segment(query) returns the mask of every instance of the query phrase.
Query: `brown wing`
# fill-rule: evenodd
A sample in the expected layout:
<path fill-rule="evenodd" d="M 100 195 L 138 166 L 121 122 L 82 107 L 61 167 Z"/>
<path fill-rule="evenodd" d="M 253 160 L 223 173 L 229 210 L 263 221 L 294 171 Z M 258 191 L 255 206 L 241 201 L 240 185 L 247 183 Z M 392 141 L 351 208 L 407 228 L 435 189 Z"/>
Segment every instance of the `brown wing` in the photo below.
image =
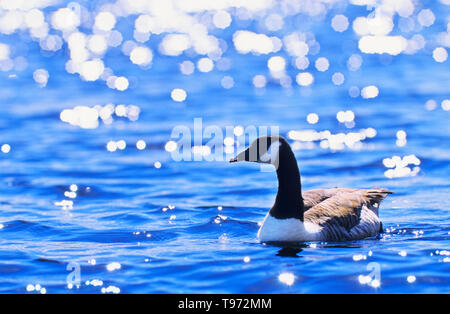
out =
<path fill-rule="evenodd" d="M 331 197 L 332 197 L 337 194 L 343 192 L 352 192 L 356 191 L 356 189 L 344 188 L 333 188 L 331 189 L 316 189 L 303 192 L 302 194 L 304 202 L 305 210 L 306 211 L 310 209 L 316 205 Z"/>
<path fill-rule="evenodd" d="M 387 195 L 393 193 L 388 190 L 384 189 L 357 190 L 353 189 L 332 189 L 329 192 L 325 191 L 312 193 L 310 201 L 314 201 L 318 203 L 304 213 L 304 220 L 318 225 L 328 229 L 328 232 L 334 235 L 332 238 L 340 239 L 360 222 L 361 211 L 364 204 L 369 209 L 377 212 L 377 208 L 381 202 Z M 319 196 L 312 195 L 322 195 L 323 200 L 319 202 Z"/>

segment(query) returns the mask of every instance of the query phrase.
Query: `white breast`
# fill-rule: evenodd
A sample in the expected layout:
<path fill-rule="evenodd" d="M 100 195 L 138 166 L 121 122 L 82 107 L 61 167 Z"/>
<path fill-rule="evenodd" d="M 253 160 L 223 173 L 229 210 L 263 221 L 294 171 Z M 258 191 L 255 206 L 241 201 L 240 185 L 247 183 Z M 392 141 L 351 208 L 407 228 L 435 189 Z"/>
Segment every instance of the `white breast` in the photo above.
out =
<path fill-rule="evenodd" d="M 315 241 L 320 240 L 320 233 L 322 229 L 321 227 L 308 222 L 304 223 L 300 220 L 295 218 L 281 219 L 274 218 L 269 214 L 267 214 L 261 227 L 258 232 L 258 239 L 262 242 L 273 242 L 280 241 L 278 242 L 301 241 Z"/>

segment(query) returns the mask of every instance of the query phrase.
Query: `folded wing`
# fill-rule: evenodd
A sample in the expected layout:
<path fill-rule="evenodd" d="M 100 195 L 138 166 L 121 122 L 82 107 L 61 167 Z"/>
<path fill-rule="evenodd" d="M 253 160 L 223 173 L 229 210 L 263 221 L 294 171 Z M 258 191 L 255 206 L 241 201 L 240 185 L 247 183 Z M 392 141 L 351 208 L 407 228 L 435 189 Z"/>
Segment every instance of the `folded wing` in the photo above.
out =
<path fill-rule="evenodd" d="M 378 206 L 387 195 L 393 193 L 386 189 L 358 189 L 336 188 L 334 189 L 313 190 L 304 193 L 303 196 L 306 210 L 304 213 L 304 221 L 312 223 L 322 227 L 327 240 L 330 241 L 347 238 L 348 240 L 370 236 L 378 233 L 381 224 L 378 218 Z"/>

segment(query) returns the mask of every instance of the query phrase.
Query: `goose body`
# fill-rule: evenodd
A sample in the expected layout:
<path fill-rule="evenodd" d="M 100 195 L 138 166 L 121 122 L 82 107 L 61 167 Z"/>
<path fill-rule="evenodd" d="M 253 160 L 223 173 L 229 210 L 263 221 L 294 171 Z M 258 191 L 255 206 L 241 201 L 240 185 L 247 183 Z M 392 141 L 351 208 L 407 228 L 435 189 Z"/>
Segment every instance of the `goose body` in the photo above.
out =
<path fill-rule="evenodd" d="M 382 224 L 378 214 L 378 207 L 380 203 L 390 191 L 383 189 L 373 189 L 369 190 L 357 189 L 353 190 L 345 188 L 341 189 L 337 188 L 333 189 L 313 190 L 303 193 L 303 198 L 305 206 L 304 221 L 296 218 L 278 219 L 272 216 L 269 212 L 266 216 L 262 225 L 258 233 L 258 239 L 263 242 L 282 241 L 343 241 L 358 240 L 377 235 L 382 229 Z"/>
<path fill-rule="evenodd" d="M 382 229 L 382 224 L 378 215 L 378 209 L 381 203 L 387 195 L 393 193 L 388 190 L 380 188 L 370 189 L 361 189 L 339 188 L 310 190 L 302 193 L 300 175 L 296 159 L 288 143 L 284 138 L 276 136 L 258 138 L 249 148 L 230 161 L 250 161 L 270 163 L 276 167 L 278 180 L 278 191 L 275 203 L 267 214 L 257 235 L 258 239 L 262 242 L 315 241 L 343 241 L 358 240 L 377 235 Z"/>

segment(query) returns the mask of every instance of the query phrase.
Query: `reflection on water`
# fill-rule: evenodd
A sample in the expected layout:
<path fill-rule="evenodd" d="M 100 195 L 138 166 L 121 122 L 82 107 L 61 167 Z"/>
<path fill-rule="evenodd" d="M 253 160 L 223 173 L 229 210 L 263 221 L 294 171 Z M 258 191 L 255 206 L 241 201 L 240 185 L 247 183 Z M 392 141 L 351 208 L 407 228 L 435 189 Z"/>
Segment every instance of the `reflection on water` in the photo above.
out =
<path fill-rule="evenodd" d="M 284 247 L 278 251 L 277 256 L 288 257 L 299 257 L 298 254 L 298 253 L 302 252 L 302 249 L 297 247 L 291 247 L 288 246 Z"/>
<path fill-rule="evenodd" d="M 0 292 L 55 293 L 208 293 L 272 293 L 349 292 L 353 293 L 450 292 L 449 262 L 450 220 L 448 199 L 450 80 L 448 65 L 450 4 L 447 0 L 431 1 L 342 1 L 269 1 L 69 1 L 59 0 L 33 1 L 1 0 L 0 11 Z M 226 162 L 203 160 L 216 152 L 204 142 L 196 143 L 191 152 L 203 161 L 175 162 L 170 155 L 179 147 L 171 132 L 176 125 L 193 128 L 194 118 L 202 118 L 204 127 L 213 126 L 231 130 L 223 139 L 223 152 L 231 155 L 246 144 L 240 140 L 248 126 L 277 126 L 293 147 L 301 169 L 304 189 L 344 186 L 365 188 L 379 186 L 395 191 L 381 206 L 380 213 L 386 232 L 378 237 L 349 243 L 321 243 L 266 245 L 256 242 L 258 225 L 272 204 L 276 190 L 276 174 L 257 171 L 250 165 L 231 166 Z"/>

